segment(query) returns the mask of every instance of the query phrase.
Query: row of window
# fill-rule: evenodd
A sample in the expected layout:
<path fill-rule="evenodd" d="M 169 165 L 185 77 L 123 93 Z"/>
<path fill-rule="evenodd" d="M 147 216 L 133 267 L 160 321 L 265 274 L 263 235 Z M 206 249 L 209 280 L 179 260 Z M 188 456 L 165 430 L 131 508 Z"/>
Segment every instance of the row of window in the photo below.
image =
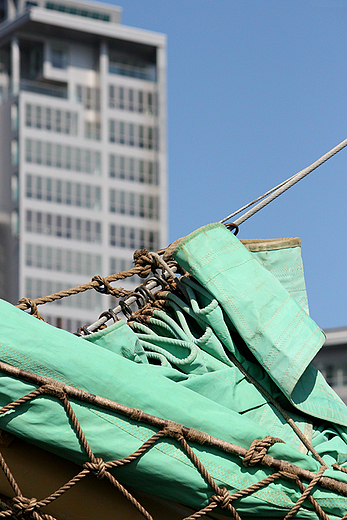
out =
<path fill-rule="evenodd" d="M 110 245 L 123 248 L 128 248 L 133 250 L 145 248 L 151 251 L 155 251 L 159 249 L 159 232 L 150 230 L 117 225 L 112 224 L 110 227 Z"/>
<path fill-rule="evenodd" d="M 92 276 L 101 272 L 102 268 L 102 257 L 99 255 L 66 249 L 45 246 L 27 243 L 25 249 L 25 261 L 27 266 L 69 273 L 82 274 L 80 275 Z"/>
<path fill-rule="evenodd" d="M 114 108 L 152 115 L 152 114 L 157 115 L 158 111 L 157 95 L 150 91 L 136 90 L 114 85 L 109 85 L 109 107 Z"/>
<path fill-rule="evenodd" d="M 100 311 L 104 302 L 101 294 L 94 290 L 89 290 L 54 302 L 55 305 Z M 57 282 L 49 280 L 45 280 L 32 278 L 26 278 L 26 295 L 30 298 L 34 298 L 55 293 L 66 289 L 66 283 Z"/>
<path fill-rule="evenodd" d="M 50 213 L 39 212 L 28 210 L 26 212 L 26 231 L 41 234 L 88 242 L 101 243 L 101 222 L 69 217 Z M 110 224 L 110 230 L 109 241 L 110 245 L 122 248 L 128 248 L 132 250 L 146 248 L 151 251 L 158 250 L 159 246 L 159 235 L 158 231 Z"/>
<path fill-rule="evenodd" d="M 100 109 L 100 89 L 78 84 L 76 87 L 76 94 L 77 102 L 82 103 L 85 109 L 97 110 L 98 112 Z"/>
<path fill-rule="evenodd" d="M 110 273 L 113 274 L 118 273 L 129 270 L 134 267 L 134 262 L 130 259 L 118 258 L 110 257 Z M 122 281 L 123 285 L 127 284 L 127 290 L 131 285 L 134 289 L 138 286 L 143 283 L 143 279 L 137 275 L 135 275 Z M 112 306 L 117 306 L 117 300 L 112 296 Z"/>
<path fill-rule="evenodd" d="M 326 364 L 322 367 L 317 366 L 321 371 L 330 386 L 334 387 L 347 386 L 347 363 L 342 362 L 338 364 Z"/>
<path fill-rule="evenodd" d="M 56 203 L 100 210 L 102 206 L 101 195 L 101 187 L 85 184 L 77 183 L 49 177 L 43 177 L 38 175 L 26 174 L 26 197 Z M 109 193 L 109 208 L 110 212 L 143 218 L 159 220 L 159 197 L 120 190 L 111 189 Z"/>
<path fill-rule="evenodd" d="M 148 161 L 140 159 L 135 159 L 131 157 L 121 156 L 110 154 L 109 159 L 109 176 L 114 178 L 123 179 L 130 181 L 153 185 L 159 185 L 159 173 L 158 162 Z"/>
<path fill-rule="evenodd" d="M 121 258 L 123 259 L 111 257 L 110 260 L 110 273 L 112 274 L 119 273 L 124 271 L 129 270 L 133 267 L 134 267 L 134 262 L 132 261 L 133 260 Z"/>
<path fill-rule="evenodd" d="M 103 21 L 110 22 L 110 15 L 96 11 L 91 11 L 82 7 L 83 8 L 78 8 L 74 6 L 71 6 L 54 2 L 46 2 L 46 9 L 62 12 L 69 14 L 74 15 L 90 18 Z M 30 5 L 37 5 L 36 2 L 30 2 Z"/>
<path fill-rule="evenodd" d="M 155 196 L 147 195 L 136 193 L 110 189 L 110 203 L 109 208 L 110 212 L 132 216 L 157 220 L 159 219 L 159 198 Z"/>
<path fill-rule="evenodd" d="M 109 141 L 115 143 L 152 150 L 158 150 L 158 131 L 157 127 L 142 125 L 114 120 L 109 120 Z"/>
<path fill-rule="evenodd" d="M 59 109 L 53 109 L 49 107 L 44 107 L 37 105 L 26 103 L 25 108 L 25 125 L 28 127 L 32 127 L 65 134 L 77 135 L 78 131 L 78 113 Z"/>
<path fill-rule="evenodd" d="M 101 188 L 97 186 L 72 182 L 48 177 L 43 177 L 38 175 L 26 174 L 26 197 L 41 200 L 63 204 L 94 209 L 101 210 Z"/>
<path fill-rule="evenodd" d="M 26 231 L 41 234 L 49 235 L 68 239 L 84 241 L 88 242 L 101 243 L 101 222 L 82 219 L 48 213 L 38 212 L 27 210 L 26 213 Z"/>
<path fill-rule="evenodd" d="M 47 315 L 44 311 L 44 319 L 51 325 L 69 332 L 75 333 L 81 327 L 85 325 L 86 325 L 86 323 L 79 320 L 58 316 L 59 317 L 55 316 Z M 78 295 L 75 296 L 78 298 Z"/>
<path fill-rule="evenodd" d="M 101 153 L 96 151 L 49 142 L 44 142 L 40 140 L 26 139 L 25 144 L 25 160 L 29 163 L 42 164 L 49 166 L 97 175 L 101 175 Z"/>

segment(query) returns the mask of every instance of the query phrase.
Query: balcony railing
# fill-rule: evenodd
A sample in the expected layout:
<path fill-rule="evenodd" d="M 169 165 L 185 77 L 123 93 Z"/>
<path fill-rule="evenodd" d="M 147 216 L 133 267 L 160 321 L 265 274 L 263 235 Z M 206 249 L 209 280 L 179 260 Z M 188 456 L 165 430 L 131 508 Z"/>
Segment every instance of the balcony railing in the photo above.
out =
<path fill-rule="evenodd" d="M 20 81 L 20 90 L 25 91 L 42 94 L 43 95 L 51 96 L 66 99 L 68 98 L 67 86 L 49 85 L 40 82 L 28 81 Z"/>
<path fill-rule="evenodd" d="M 110 62 L 109 67 L 109 73 L 121 75 L 154 82 L 156 81 L 156 69 L 154 65 L 140 66 L 118 62 Z"/>

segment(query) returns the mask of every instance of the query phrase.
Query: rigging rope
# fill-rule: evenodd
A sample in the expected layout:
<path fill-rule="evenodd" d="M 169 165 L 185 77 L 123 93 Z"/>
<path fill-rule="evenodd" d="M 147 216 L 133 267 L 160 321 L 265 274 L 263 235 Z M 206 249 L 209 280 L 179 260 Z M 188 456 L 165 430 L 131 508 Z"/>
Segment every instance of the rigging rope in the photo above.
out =
<path fill-rule="evenodd" d="M 340 151 L 347 146 L 347 138 L 313 163 L 281 183 L 264 194 L 221 220 L 220 223 L 224 223 L 231 218 L 254 204 L 260 200 L 261 202 L 248 211 L 242 216 L 235 220 L 234 224 L 238 226 L 263 208 L 287 190 L 306 176 L 325 162 Z"/>

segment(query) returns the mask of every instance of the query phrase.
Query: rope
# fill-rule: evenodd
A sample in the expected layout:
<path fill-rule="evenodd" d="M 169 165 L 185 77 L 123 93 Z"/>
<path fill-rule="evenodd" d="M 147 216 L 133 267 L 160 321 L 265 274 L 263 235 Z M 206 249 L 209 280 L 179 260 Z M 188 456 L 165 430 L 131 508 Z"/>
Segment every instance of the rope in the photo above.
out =
<path fill-rule="evenodd" d="M 301 492 L 300 497 L 282 520 L 291 520 L 302 506 L 305 500 L 309 500 L 320 520 L 328 520 L 327 515 L 311 494 L 315 486 L 319 485 L 347 496 L 346 484 L 322 476 L 327 466 L 322 466 L 317 473 L 311 473 L 285 461 L 278 461 L 267 455 L 267 450 L 275 443 L 284 441 L 274 437 L 268 436 L 263 439 L 255 439 L 248 450 L 214 438 L 203 432 L 187 428 L 176 422 L 153 417 L 144 412 L 126 407 L 99 397 L 90 395 L 89 400 L 93 405 L 105 407 L 119 413 L 127 415 L 130 419 L 149 423 L 160 428 L 134 452 L 125 458 L 107 462 L 93 453 L 68 399 L 72 397 L 85 402 L 89 394 L 84 391 L 73 388 L 54 380 L 26 372 L 1 362 L 0 369 L 4 372 L 40 385 L 38 389 L 5 406 L 0 411 L 0 415 L 42 395 L 52 396 L 61 402 L 70 421 L 71 427 L 75 433 L 88 460 L 83 465 L 83 469 L 75 476 L 50 495 L 40 500 L 33 497 L 24 497 L 11 471 L 0 453 L 0 465 L 16 495 L 12 500 L 10 509 L 0 512 L 0 519 L 14 515 L 23 516 L 31 515 L 34 520 L 56 520 L 52 515 L 41 512 L 41 508 L 45 507 L 67 492 L 89 474 L 99 479 L 106 479 L 148 520 L 153 520 L 152 517 L 130 492 L 111 474 L 110 470 L 129 464 L 139 459 L 156 443 L 168 436 L 177 442 L 213 492 L 208 505 L 186 518 L 185 520 L 196 520 L 208 514 L 216 508 L 223 510 L 236 520 L 242 520 L 233 503 L 251 495 L 260 489 L 273 483 L 278 479 L 285 478 L 296 484 Z M 224 449 L 228 452 L 243 456 L 243 463 L 247 465 L 263 465 L 274 468 L 273 474 L 245 488 L 230 494 L 227 488 L 219 486 L 190 446 L 187 441 L 210 445 Z M 306 486 L 301 482 L 302 477 L 310 483 Z"/>
<path fill-rule="evenodd" d="M 262 385 L 256 379 L 251 376 L 243 366 L 237 359 L 230 351 L 226 350 L 226 354 L 235 366 L 241 371 L 248 381 L 254 385 L 264 396 L 279 412 L 291 427 L 296 434 L 304 445 L 312 454 L 316 459 L 322 466 L 327 467 L 325 463 L 318 453 L 313 447 L 306 437 L 301 431 L 294 421 L 289 415 L 282 407 Z"/>
<path fill-rule="evenodd" d="M 340 143 L 309 166 L 300 171 L 285 181 L 270 190 L 260 197 L 259 197 L 245 206 L 221 220 L 220 222 L 223 223 L 261 199 L 265 199 L 233 222 L 238 226 L 263 208 L 287 190 L 321 165 L 340 151 L 347 146 L 347 138 Z M 269 197 L 265 198 L 269 193 Z"/>
<path fill-rule="evenodd" d="M 160 267 L 162 262 L 159 256 L 154 253 L 150 253 L 144 248 L 134 252 L 134 260 L 135 266 L 131 269 L 104 277 L 98 275 L 94 276 L 90 282 L 45 296 L 34 299 L 27 298 L 23 298 L 19 300 L 16 306 L 22 310 L 26 310 L 30 309 L 31 314 L 41 320 L 45 321 L 38 311 L 37 306 L 47 303 L 59 300 L 66 297 L 84 292 L 91 289 L 95 289 L 98 293 L 109 294 L 117 298 L 123 298 L 131 294 L 133 291 L 112 287 L 110 283 L 121 280 L 137 275 L 143 278 L 147 278 L 151 272 Z M 99 326 L 104 324 L 109 318 L 105 316 L 100 320 Z M 91 328 L 90 331 L 97 329 Z"/>

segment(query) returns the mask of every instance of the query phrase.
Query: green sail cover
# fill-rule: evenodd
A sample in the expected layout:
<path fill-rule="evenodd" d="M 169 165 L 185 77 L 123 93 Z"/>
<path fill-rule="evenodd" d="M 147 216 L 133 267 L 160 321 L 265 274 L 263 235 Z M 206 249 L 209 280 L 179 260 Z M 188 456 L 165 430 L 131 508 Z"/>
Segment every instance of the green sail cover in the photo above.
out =
<path fill-rule="evenodd" d="M 284 407 L 289 408 L 298 425 L 312 440 L 312 444 L 328 464 L 335 462 L 347 466 L 347 408 L 309 363 L 324 341 L 324 335 L 298 303 L 269 271 L 263 268 L 250 252 L 223 226 L 216 224 L 202 228 L 181 241 L 175 252 L 176 259 L 196 279 L 182 278 L 185 296 L 168 294 L 170 305 L 167 311 L 155 311 L 148 325 L 135 324 L 134 330 L 122 322 L 82 339 L 40 321 L 1 300 L 0 359 L 5 362 L 146 412 L 205 432 L 248 449 L 253 440 L 270 434 L 281 437 L 287 444 L 274 444 L 267 453 L 275 458 L 286 460 L 316 473 L 320 464 L 304 448 L 273 407 L 229 360 L 228 352 L 233 353 L 251 375 L 257 379 Z M 115 469 L 114 474 L 122 482 L 196 508 L 206 505 L 212 491 L 175 441 L 166 439 L 159 442 L 140 459 L 137 464 Z M 0 427 L 46 449 L 79 463 L 87 461 L 61 404 L 53 397 L 43 396 L 0 417 Z M 135 451 L 154 432 L 153 428 L 82 402 L 71 400 L 73 408 L 94 454 L 108 460 L 124 457 Z M 192 445 L 193 449 L 217 483 L 232 492 L 246 488 L 271 474 L 271 469 L 257 466 L 246 470 L 239 458 L 204 446 Z M 239 501 L 237 508 L 242 516 L 283 518 L 300 496 L 300 492 L 288 480 L 280 480 Z M 328 490 L 316 489 L 312 494 L 331 519 L 341 518 L 347 511 L 347 499 Z M 0 406 L 4 405 L 35 389 L 31 384 L 0 374 Z M 318 518 L 310 504 L 305 502 L 296 517 L 300 519 Z M 324 474 L 347 483 L 347 475 L 329 468 Z M 154 357 L 160 365 L 150 364 Z"/>
<path fill-rule="evenodd" d="M 271 239 L 249 239 L 241 240 L 242 244 L 249 250 L 259 263 L 274 275 L 303 308 L 308 313 L 308 305 L 303 266 L 301 255 L 301 240 L 295 236 L 294 238 Z"/>

